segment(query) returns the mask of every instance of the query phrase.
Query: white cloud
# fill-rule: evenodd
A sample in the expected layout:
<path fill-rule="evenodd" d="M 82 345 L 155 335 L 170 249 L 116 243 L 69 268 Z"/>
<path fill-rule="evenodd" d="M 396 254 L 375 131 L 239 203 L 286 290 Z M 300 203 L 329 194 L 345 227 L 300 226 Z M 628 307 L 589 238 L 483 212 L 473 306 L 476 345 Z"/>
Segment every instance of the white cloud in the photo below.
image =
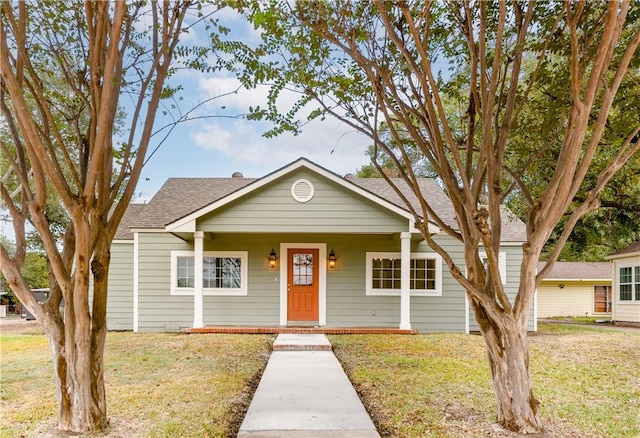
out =
<path fill-rule="evenodd" d="M 223 123 L 215 122 L 201 125 L 190 133 L 191 138 L 197 146 L 213 153 L 220 153 L 240 170 L 249 169 L 261 173 L 250 176 L 261 176 L 285 165 L 299 158 L 304 157 L 334 172 L 341 174 L 353 172 L 368 162 L 365 153 L 369 140 L 363 136 L 354 132 L 348 127 L 334 119 L 327 118 L 324 122 L 316 120 L 305 126 L 301 134 L 297 136 L 288 133 L 269 139 L 262 137 L 264 124 L 245 120 L 236 120 L 231 123 Z"/>

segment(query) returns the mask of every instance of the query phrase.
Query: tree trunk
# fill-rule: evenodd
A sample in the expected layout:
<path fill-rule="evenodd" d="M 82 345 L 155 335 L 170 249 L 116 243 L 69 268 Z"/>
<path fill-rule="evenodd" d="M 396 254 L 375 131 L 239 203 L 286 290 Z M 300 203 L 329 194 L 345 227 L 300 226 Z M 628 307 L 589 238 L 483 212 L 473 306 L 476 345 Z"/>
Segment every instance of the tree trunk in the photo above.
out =
<path fill-rule="evenodd" d="M 487 349 L 487 354 L 497 401 L 497 422 L 507 429 L 522 434 L 541 433 L 542 427 L 539 411 L 539 403 L 535 398 L 533 392 L 533 386 L 530 372 L 527 333 L 526 325 L 518 324 L 515 319 L 507 318 L 500 322 L 503 329 L 482 316 L 484 312 L 476 310 L 476 315 Z"/>
<path fill-rule="evenodd" d="M 103 354 L 106 335 L 106 303 L 109 251 L 100 251 L 106 244 L 99 244 L 91 267 L 94 277 L 94 292 L 92 312 L 89 312 L 89 254 L 78 249 L 84 255 L 75 259 L 75 280 L 64 295 L 64 323 L 59 312 L 53 309 L 45 309 L 42 323 L 52 351 L 59 411 L 59 429 L 67 432 L 82 433 L 101 431 L 107 426 L 107 417 L 103 367 Z"/>

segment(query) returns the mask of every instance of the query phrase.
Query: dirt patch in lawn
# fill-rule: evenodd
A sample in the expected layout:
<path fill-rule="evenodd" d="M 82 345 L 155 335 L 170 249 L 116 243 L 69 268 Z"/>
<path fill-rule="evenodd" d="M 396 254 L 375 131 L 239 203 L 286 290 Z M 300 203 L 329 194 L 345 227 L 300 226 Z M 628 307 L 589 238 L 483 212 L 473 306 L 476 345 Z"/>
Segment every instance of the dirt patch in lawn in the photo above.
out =
<path fill-rule="evenodd" d="M 43 334 L 41 326 L 37 320 L 28 320 L 17 317 L 12 316 L 10 317 L 0 318 L 0 333 L 29 334 Z"/>

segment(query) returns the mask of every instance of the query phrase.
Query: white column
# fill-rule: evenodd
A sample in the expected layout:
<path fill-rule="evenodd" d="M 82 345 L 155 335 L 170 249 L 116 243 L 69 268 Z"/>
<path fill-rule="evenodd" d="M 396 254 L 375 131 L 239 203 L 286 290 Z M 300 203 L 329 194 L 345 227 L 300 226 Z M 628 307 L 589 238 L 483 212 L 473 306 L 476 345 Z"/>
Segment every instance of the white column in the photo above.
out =
<path fill-rule="evenodd" d="M 401 240 L 401 288 L 400 311 L 400 329 L 411 329 L 410 314 L 410 268 L 411 246 L 411 233 L 407 232 L 403 232 L 400 236 Z"/>
<path fill-rule="evenodd" d="M 204 324 L 203 323 L 203 250 L 204 232 L 200 231 L 196 231 L 194 234 L 194 317 L 193 328 L 202 328 Z"/>

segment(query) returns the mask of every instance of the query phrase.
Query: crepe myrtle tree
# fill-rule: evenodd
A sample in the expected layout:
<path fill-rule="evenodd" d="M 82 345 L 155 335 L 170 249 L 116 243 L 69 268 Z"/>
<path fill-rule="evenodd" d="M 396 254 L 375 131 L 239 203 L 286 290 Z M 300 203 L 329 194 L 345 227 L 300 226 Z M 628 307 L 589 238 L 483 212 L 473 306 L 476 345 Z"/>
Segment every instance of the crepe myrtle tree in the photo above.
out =
<path fill-rule="evenodd" d="M 15 295 L 37 318 L 42 325 L 51 347 L 59 410 L 59 429 L 79 433 L 104 429 L 107 423 L 103 362 L 106 327 L 107 282 L 110 257 L 109 249 L 117 227 L 133 195 L 149 145 L 159 103 L 176 92 L 165 84 L 175 65 L 175 55 L 189 8 L 193 7 L 193 22 L 206 22 L 212 32 L 216 24 L 193 1 L 170 1 L 2 2 L 0 28 L 1 109 L 3 115 L 1 196 L 3 207 L 11 217 L 16 240 L 15 251 L 11 253 L 3 243 L 0 247 L 1 269 Z M 33 227 L 39 236 L 50 265 L 50 297 L 40 304 L 31 293 L 24 271 L 29 227 Z M 48 206 L 59 204 L 69 222 L 63 230 L 56 230 Z M 127 118 L 122 117 L 122 95 L 127 97 Z M 60 311 L 64 299 L 64 316 Z"/>
<path fill-rule="evenodd" d="M 638 93 L 637 50 L 640 38 L 638 2 L 441 1 L 372 1 L 242 2 L 235 4 L 263 35 L 259 46 L 228 44 L 228 51 L 241 53 L 225 66 L 235 71 L 248 87 L 271 84 L 270 103 L 265 109 L 254 109 L 254 117 L 269 119 L 275 124 L 268 137 L 286 131 L 299 131 L 307 120 L 332 115 L 371 139 L 374 150 L 372 161 L 384 178 L 378 156 L 393 161 L 397 172 L 420 200 L 420 208 L 415 210 L 396 186 L 396 191 L 416 217 L 417 227 L 430 247 L 442 256 L 454 278 L 464 287 L 484 339 L 497 402 L 497 421 L 507 429 L 525 434 L 541 432 L 540 406 L 534 395 L 528 353 L 527 326 L 537 284 L 548 273 L 577 221 L 598 206 L 600 196 L 607 183 L 638 151 L 640 124 L 636 117 L 618 138 L 603 143 L 603 135 L 616 115 L 612 108 L 622 108 L 616 100 L 621 85 Z M 525 200 L 526 233 L 517 296 L 510 301 L 502 284 L 498 261 L 504 217 L 501 213 L 504 202 L 516 193 Z M 429 194 L 420 192 L 414 167 L 416 149 L 437 177 L 454 205 L 456 227 L 437 215 L 429 200 Z M 535 93 L 537 103 L 546 96 L 546 105 L 554 108 L 557 118 L 529 133 L 532 142 L 522 141 L 523 115 L 530 114 L 529 100 Z M 426 222 L 432 222 L 465 246 L 463 267 L 430 235 Z M 536 270 L 543 246 L 562 217 L 569 216 L 544 269 Z M 562 103 L 548 87 L 550 74 L 562 74 L 570 97 Z M 300 93 L 300 100 L 286 114 L 278 111 L 278 96 L 291 91 Z M 540 156 L 554 160 L 544 173 L 536 174 L 536 162 Z M 596 159 L 603 160 L 597 178 L 585 179 Z"/>

